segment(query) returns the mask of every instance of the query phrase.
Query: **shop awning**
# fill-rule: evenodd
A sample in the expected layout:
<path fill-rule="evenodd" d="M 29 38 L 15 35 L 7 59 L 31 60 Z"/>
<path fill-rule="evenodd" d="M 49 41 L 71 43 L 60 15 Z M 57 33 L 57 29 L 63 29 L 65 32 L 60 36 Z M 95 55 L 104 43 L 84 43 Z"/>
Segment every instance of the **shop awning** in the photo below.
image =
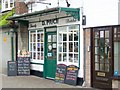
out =
<path fill-rule="evenodd" d="M 56 13 L 65 12 L 67 16 L 68 15 L 69 15 L 73 17 L 79 21 L 80 19 L 80 9 L 78 8 L 69 8 L 61 7 L 57 7 L 55 8 L 51 8 L 39 11 L 33 12 L 34 13 L 29 13 L 17 16 L 14 16 L 7 19 L 8 20 L 26 20 L 26 18 L 30 18 L 32 16 L 42 16 Z"/>

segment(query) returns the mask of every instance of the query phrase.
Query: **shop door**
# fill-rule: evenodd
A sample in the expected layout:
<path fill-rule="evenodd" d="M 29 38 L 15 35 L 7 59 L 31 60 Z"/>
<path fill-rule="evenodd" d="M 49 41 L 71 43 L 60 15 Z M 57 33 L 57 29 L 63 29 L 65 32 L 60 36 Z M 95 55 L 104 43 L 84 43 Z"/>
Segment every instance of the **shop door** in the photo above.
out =
<path fill-rule="evenodd" d="M 46 37 L 45 35 L 46 40 L 45 45 L 45 77 L 47 78 L 54 79 L 55 78 L 56 66 L 57 60 L 56 62 L 57 58 L 57 37 L 56 32 L 46 32 Z"/>
<path fill-rule="evenodd" d="M 91 66 L 92 68 L 91 72 L 92 70 L 92 86 L 96 88 L 101 88 L 105 89 L 108 88 L 112 88 L 112 82 L 111 78 L 112 72 L 112 35 L 111 31 L 112 33 L 112 28 L 106 27 L 108 28 L 93 28 L 92 37 L 93 35 L 92 40 L 92 53 L 90 54 L 92 54 L 91 58 L 92 64 Z"/>

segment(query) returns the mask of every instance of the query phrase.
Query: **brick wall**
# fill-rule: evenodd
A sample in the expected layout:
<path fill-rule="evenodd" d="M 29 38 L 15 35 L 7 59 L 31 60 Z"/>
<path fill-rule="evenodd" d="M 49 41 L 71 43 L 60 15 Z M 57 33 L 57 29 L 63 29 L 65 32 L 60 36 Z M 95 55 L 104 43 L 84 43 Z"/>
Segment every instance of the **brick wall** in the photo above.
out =
<path fill-rule="evenodd" d="M 15 5 L 15 13 L 18 14 L 23 14 L 28 12 L 28 9 L 25 3 L 20 1 L 21 0 L 16 0 Z"/>
<path fill-rule="evenodd" d="M 91 63 L 90 65 L 91 61 L 90 56 L 90 51 L 88 51 L 88 47 L 90 46 L 90 29 L 85 29 L 84 32 L 84 52 L 85 56 L 84 54 L 85 64 L 85 86 L 90 87 L 91 87 Z"/>

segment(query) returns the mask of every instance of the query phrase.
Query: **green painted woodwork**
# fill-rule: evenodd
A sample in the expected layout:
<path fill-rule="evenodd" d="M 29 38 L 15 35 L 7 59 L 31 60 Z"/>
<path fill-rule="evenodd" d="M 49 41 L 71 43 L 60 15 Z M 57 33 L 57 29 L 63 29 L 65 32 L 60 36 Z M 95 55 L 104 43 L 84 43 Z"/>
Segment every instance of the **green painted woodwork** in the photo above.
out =
<path fill-rule="evenodd" d="M 13 16 L 14 12 L 14 10 L 10 11 L 6 13 L 1 15 L 0 18 L 0 26 L 4 26 L 8 24 L 9 24 L 10 21 L 6 20 L 8 18 L 12 16 Z"/>
<path fill-rule="evenodd" d="M 45 57 L 44 61 L 45 59 L 44 70 L 44 77 L 47 78 L 55 78 L 56 67 L 57 63 L 57 56 L 55 52 L 54 54 L 55 49 L 57 52 L 57 48 L 54 49 L 53 47 L 51 48 L 53 49 L 49 50 L 49 45 L 52 45 L 52 47 L 54 43 L 55 44 L 57 45 L 57 42 L 52 42 L 54 41 L 48 42 L 48 37 L 49 35 L 53 38 L 53 35 L 56 35 L 56 32 L 46 32 L 45 35 L 45 50 L 44 48 L 45 53 Z M 47 55 L 51 53 L 51 56 Z M 52 40 L 53 40 L 54 39 L 52 39 Z M 57 47 L 57 46 L 56 45 L 56 47 Z"/>
<path fill-rule="evenodd" d="M 69 14 L 79 21 L 80 19 L 80 9 L 78 8 L 62 8 L 62 7 L 58 9 L 61 11 L 65 11 L 67 15 Z"/>

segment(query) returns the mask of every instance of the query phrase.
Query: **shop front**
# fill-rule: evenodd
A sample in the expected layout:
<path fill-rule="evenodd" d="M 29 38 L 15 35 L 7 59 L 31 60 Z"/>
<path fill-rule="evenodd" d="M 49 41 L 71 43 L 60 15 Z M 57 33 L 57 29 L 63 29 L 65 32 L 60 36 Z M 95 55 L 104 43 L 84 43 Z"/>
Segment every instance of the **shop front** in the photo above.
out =
<path fill-rule="evenodd" d="M 58 64 L 63 64 L 67 66 L 72 65 L 76 66 L 79 68 L 77 78 L 78 76 L 78 80 L 77 80 L 82 86 L 83 80 L 83 61 L 84 60 L 80 59 L 80 45 L 82 42 L 80 43 L 80 32 L 81 34 L 80 26 L 81 22 L 80 21 L 80 9 L 78 8 L 66 8 L 58 7 L 56 8 L 52 8 L 44 10 L 37 12 L 27 14 L 19 16 L 14 17 L 11 19 L 18 20 L 24 20 L 22 19 L 29 21 L 29 25 L 28 29 L 29 33 L 28 43 L 29 49 L 28 49 L 31 54 L 31 74 L 42 77 L 50 79 L 55 79 L 56 73 L 56 69 Z"/>
<path fill-rule="evenodd" d="M 96 27 L 92 27 L 88 29 L 85 29 L 84 34 L 86 36 L 87 36 L 86 39 L 88 42 L 88 37 L 90 37 L 89 45 L 88 43 L 86 43 L 86 46 L 88 46 L 90 45 L 91 47 L 90 54 L 91 52 L 90 61 L 91 66 L 90 64 L 91 69 L 89 69 L 91 73 L 89 76 L 85 76 L 91 78 L 91 80 L 90 82 L 92 87 L 96 88 L 109 89 L 115 88 L 119 88 L 120 82 L 119 83 L 120 77 L 119 79 L 120 75 L 120 58 L 119 60 L 120 56 L 119 57 L 120 53 L 120 25 L 116 25 L 111 26 L 106 26 Z M 89 52 L 86 51 L 86 56 Z M 86 63 L 86 67 L 87 65 L 89 63 Z M 87 35 L 88 33 L 90 36 Z M 89 81 L 87 78 L 86 81 L 88 80 Z M 88 71 L 88 68 L 87 69 Z"/>

